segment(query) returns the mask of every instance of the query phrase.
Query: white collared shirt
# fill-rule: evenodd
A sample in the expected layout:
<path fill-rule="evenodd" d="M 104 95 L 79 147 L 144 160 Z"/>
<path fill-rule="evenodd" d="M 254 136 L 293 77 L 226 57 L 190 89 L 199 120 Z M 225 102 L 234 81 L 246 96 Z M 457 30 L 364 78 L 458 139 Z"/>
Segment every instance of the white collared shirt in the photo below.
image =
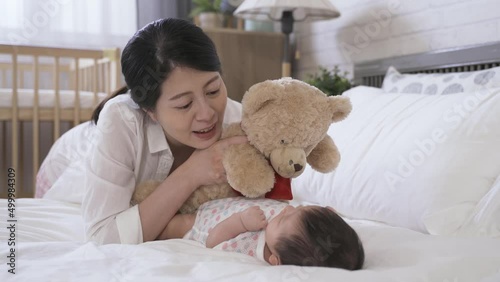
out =
<path fill-rule="evenodd" d="M 101 244 L 110 243 L 122 243 L 135 244 L 143 242 L 142 230 L 138 206 L 130 206 L 130 200 L 136 185 L 146 180 L 162 180 L 167 178 L 174 160 L 162 128 L 159 124 L 151 120 L 148 115 L 135 104 L 129 94 L 122 94 L 108 101 L 100 114 L 87 158 L 85 169 L 85 188 L 86 192 L 82 202 L 82 206 L 87 240 L 91 240 Z M 241 120 L 241 104 L 228 98 L 224 119 L 224 125 Z"/>

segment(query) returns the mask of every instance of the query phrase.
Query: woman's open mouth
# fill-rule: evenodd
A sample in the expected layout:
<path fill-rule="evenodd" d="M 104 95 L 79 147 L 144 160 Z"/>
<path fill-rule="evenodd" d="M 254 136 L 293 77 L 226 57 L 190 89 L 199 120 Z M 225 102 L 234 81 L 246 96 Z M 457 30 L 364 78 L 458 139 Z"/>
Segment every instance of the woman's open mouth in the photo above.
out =
<path fill-rule="evenodd" d="M 201 139 L 206 140 L 210 139 L 215 136 L 216 132 L 216 124 L 211 125 L 213 126 L 197 131 L 193 131 L 194 135 Z"/>

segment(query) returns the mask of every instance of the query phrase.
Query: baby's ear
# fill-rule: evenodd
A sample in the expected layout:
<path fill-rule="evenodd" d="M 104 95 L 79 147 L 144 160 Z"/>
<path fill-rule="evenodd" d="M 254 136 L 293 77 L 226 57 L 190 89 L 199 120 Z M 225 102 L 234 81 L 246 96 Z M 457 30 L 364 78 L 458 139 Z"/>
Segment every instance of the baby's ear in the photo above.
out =
<path fill-rule="evenodd" d="M 269 258 L 269 261 L 271 265 L 280 265 L 280 261 L 278 257 L 276 255 L 272 254 L 271 255 Z"/>

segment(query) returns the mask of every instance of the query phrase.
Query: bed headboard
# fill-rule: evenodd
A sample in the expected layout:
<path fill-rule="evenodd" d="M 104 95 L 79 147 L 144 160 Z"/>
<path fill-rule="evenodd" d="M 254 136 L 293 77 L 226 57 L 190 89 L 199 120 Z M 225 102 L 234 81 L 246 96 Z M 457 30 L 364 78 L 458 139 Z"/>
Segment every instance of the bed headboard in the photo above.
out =
<path fill-rule="evenodd" d="M 500 42 L 464 47 L 447 49 L 436 51 L 377 60 L 359 63 L 354 65 L 354 80 L 355 84 L 377 87 L 381 87 L 386 72 L 389 67 L 393 66 L 402 73 L 438 73 L 459 72 L 480 70 L 500 66 Z"/>

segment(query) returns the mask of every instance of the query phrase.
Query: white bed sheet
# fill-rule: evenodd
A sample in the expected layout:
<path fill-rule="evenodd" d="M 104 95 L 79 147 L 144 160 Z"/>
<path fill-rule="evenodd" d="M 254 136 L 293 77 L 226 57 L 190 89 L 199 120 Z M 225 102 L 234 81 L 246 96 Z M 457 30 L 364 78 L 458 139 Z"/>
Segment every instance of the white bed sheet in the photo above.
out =
<path fill-rule="evenodd" d="M 206 281 L 396 281 L 422 281 L 451 282 L 478 281 L 489 282 L 500 281 L 500 240 L 480 238 L 456 238 L 427 235 L 409 230 L 366 221 L 348 221 L 358 232 L 364 244 L 366 256 L 364 269 L 352 272 L 338 269 L 297 267 L 293 266 L 268 266 L 246 255 L 207 249 L 195 242 L 183 240 L 155 241 L 137 245 L 108 245 L 98 246 L 91 242 L 83 243 L 83 223 L 78 205 L 42 199 L 18 199 L 16 203 L 17 230 L 16 239 L 16 275 L 7 272 L 6 259 L 8 252 L 6 241 L 8 229 L 1 227 L 0 268 L 0 281 Z M 3 224 L 7 224 L 6 199 L 0 199 L 0 219 Z"/>
<path fill-rule="evenodd" d="M 18 89 L 18 106 L 21 108 L 32 108 L 34 104 L 34 89 Z M 39 89 L 39 107 L 44 108 L 54 108 L 55 104 L 55 91 L 51 89 Z M 60 108 L 65 109 L 74 108 L 75 96 L 75 91 L 71 90 L 60 90 Z M 0 108 L 11 108 L 12 106 L 13 96 L 12 89 L 6 88 L 0 88 Z M 79 91 L 80 99 L 80 108 L 85 109 L 90 109 L 94 107 L 94 93 L 87 91 Z M 100 92 L 97 94 L 98 98 L 98 102 L 102 101 L 108 94 Z"/>

